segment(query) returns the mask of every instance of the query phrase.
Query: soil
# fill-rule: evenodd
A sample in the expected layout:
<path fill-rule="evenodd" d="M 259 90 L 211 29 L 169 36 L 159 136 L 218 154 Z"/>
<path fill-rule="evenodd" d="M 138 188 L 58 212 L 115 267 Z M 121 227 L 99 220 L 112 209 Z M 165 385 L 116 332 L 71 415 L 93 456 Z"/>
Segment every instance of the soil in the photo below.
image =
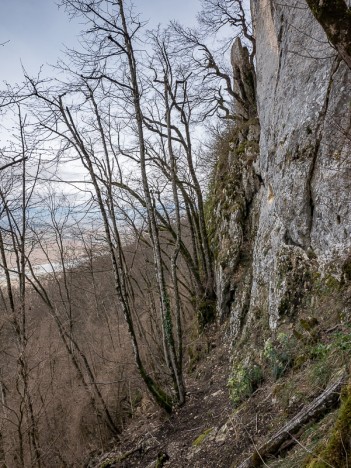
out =
<path fill-rule="evenodd" d="M 227 384 L 229 369 L 230 345 L 227 340 L 223 340 L 223 329 L 212 335 L 210 342 L 211 351 L 200 361 L 192 372 L 186 376 L 187 401 L 184 406 L 175 410 L 170 417 L 161 413 L 149 402 L 144 409 L 140 409 L 122 434 L 119 443 L 108 453 L 90 463 L 89 467 L 119 468 L 156 466 L 181 467 L 223 467 L 230 466 L 233 461 L 232 435 L 235 431 L 234 425 L 227 424 L 233 410 L 229 399 Z"/>
<path fill-rule="evenodd" d="M 321 392 L 321 388 L 312 388 L 311 383 L 306 380 L 307 372 L 292 373 L 276 382 L 266 380 L 239 408 L 234 409 L 229 399 L 227 384 L 230 368 L 231 343 L 222 327 L 206 337 L 209 351 L 186 376 L 187 400 L 184 406 L 177 409 L 169 416 L 161 412 L 148 400 L 142 402 L 120 437 L 119 441 L 114 443 L 110 451 L 91 460 L 86 468 L 132 468 L 136 467 L 151 468 L 170 467 L 177 468 L 188 467 L 195 468 L 236 467 L 266 441 L 273 433 L 317 395 Z M 279 459 L 289 466 L 289 460 L 280 459 L 278 452 L 266 465 L 279 466 Z M 296 466 L 304 466 L 303 461 L 307 453 L 304 449 L 299 456 L 300 462 Z"/>
<path fill-rule="evenodd" d="M 121 436 L 117 444 L 108 452 L 90 461 L 88 468 L 174 467 L 190 467 L 195 468 L 236 466 L 238 461 L 243 459 L 243 455 L 249 453 L 252 446 L 252 433 L 260 434 L 259 424 L 266 435 L 270 418 L 270 404 L 262 398 L 264 390 L 258 391 L 250 400 L 250 405 L 244 405 L 240 411 L 235 413 L 229 399 L 227 384 L 230 368 L 229 362 L 231 347 L 229 339 L 223 338 L 225 332 L 221 329 L 216 331 L 211 331 L 207 337 L 210 350 L 197 364 L 190 374 L 186 374 L 187 401 L 184 406 L 175 410 L 170 417 L 160 412 L 149 400 L 142 403 Z M 261 401 L 264 407 L 258 419 L 256 411 L 257 404 L 253 401 L 257 398 Z M 265 421 L 262 426 L 262 417 Z"/>

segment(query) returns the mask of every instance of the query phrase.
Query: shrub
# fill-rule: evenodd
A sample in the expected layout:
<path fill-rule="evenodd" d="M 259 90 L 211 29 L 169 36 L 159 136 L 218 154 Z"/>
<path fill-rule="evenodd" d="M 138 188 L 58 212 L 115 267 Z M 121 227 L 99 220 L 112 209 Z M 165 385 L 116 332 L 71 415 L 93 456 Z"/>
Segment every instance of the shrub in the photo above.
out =
<path fill-rule="evenodd" d="M 260 366 L 254 363 L 255 364 L 240 364 L 234 367 L 233 368 L 228 383 L 229 392 L 231 401 L 234 407 L 236 407 L 251 395 L 258 387 L 261 383 L 263 379 L 263 375 L 262 370 Z"/>
<path fill-rule="evenodd" d="M 268 339 L 265 343 L 263 354 L 264 359 L 271 372 L 272 375 L 276 380 L 282 376 L 283 376 L 286 370 L 290 368 L 293 362 L 293 351 L 295 347 L 296 341 L 294 338 L 284 333 L 280 333 L 275 341 Z"/>

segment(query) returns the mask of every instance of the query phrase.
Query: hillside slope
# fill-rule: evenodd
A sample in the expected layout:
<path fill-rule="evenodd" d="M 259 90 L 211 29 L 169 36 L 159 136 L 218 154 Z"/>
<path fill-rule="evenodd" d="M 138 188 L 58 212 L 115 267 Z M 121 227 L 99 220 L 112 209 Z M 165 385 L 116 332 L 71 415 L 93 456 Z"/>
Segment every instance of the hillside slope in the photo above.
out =
<path fill-rule="evenodd" d="M 244 467 L 265 465 L 275 467 L 347 467 L 351 456 L 351 392 L 349 382 L 351 346 L 351 226 L 350 188 L 351 182 L 351 109 L 350 105 L 351 73 L 328 42 L 324 33 L 304 2 L 283 3 L 270 0 L 253 0 L 252 5 L 257 47 L 256 76 L 249 63 L 247 52 L 238 39 L 234 44 L 232 55 L 236 88 L 245 103 L 239 111 L 244 118 L 227 137 L 227 150 L 218 156 L 207 207 L 213 250 L 216 258 L 218 317 L 223 323 L 210 338 L 216 347 L 198 363 L 194 373 L 187 380 L 189 403 L 165 422 L 154 415 L 146 424 L 145 418 L 133 423 L 120 445 L 109 454 L 96 459 L 91 466 L 175 466 Z M 131 436 L 138 425 L 137 438 Z"/>

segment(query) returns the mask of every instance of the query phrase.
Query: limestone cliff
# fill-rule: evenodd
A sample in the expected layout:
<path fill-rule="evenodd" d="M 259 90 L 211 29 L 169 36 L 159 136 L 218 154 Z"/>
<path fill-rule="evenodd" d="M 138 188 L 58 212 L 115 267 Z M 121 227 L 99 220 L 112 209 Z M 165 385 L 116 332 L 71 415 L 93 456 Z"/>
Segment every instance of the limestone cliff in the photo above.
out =
<path fill-rule="evenodd" d="M 231 184 L 222 184 L 222 189 L 217 187 L 217 202 L 215 216 L 221 221 L 217 236 L 217 287 L 221 314 L 230 312 L 234 337 L 247 330 L 259 319 L 265 318 L 267 325 L 272 332 L 285 322 L 293 320 L 307 293 L 311 291 L 313 274 L 332 275 L 339 281 L 348 265 L 351 248 L 351 211 L 350 200 L 351 170 L 350 105 L 351 73 L 328 42 L 324 32 L 303 2 L 283 3 L 272 0 L 254 0 L 252 4 L 257 47 L 256 62 L 256 90 L 258 122 L 247 120 L 247 132 L 232 140 L 232 150 L 227 163 L 232 175 Z M 233 48 L 234 76 L 239 87 L 241 78 L 236 70 L 245 60 L 242 47 L 237 42 Z M 259 139 L 255 132 L 259 123 L 260 131 Z M 243 260 L 246 254 L 250 257 L 246 264 Z M 259 142 L 259 150 L 252 142 Z M 222 198 L 218 203 L 218 192 Z M 350 314 L 349 308 L 343 313 Z"/>
<path fill-rule="evenodd" d="M 351 420 L 349 387 L 345 385 L 350 373 L 351 277 L 351 71 L 329 43 L 325 33 L 311 13 L 305 2 L 280 2 L 273 0 L 253 0 L 251 4 L 256 44 L 255 71 L 251 66 L 246 48 L 237 39 L 232 50 L 232 63 L 236 90 L 241 98 L 236 108 L 238 120 L 226 137 L 229 146 L 227 153 L 220 151 L 209 198 L 211 207 L 210 224 L 216 264 L 218 314 L 221 319 L 229 317 L 232 351 L 231 356 L 232 368 L 228 383 L 231 400 L 240 417 L 252 411 L 262 419 L 264 437 L 255 435 L 262 445 L 254 445 L 252 453 L 239 467 L 259 466 L 273 455 L 279 459 L 267 466 L 306 466 L 310 467 L 345 466 L 351 453 L 350 434 Z M 273 433 L 283 422 L 305 436 L 305 442 L 310 448 L 290 452 L 280 465 L 280 445 L 292 447 L 297 441 L 284 428 Z M 344 389 L 344 402 L 337 416 L 328 413 L 330 406 L 322 399 L 329 393 L 335 395 L 335 384 Z M 313 446 L 306 433 L 306 423 L 317 420 L 315 438 L 319 445 Z M 282 413 L 295 416 L 289 423 L 280 418 Z M 264 413 L 267 405 L 272 405 L 268 414 L 276 413 L 273 418 Z M 256 91 L 251 93 L 247 90 L 253 83 Z M 267 419 L 272 420 L 272 427 L 267 426 Z M 333 381 L 333 376 L 338 376 L 338 382 Z M 238 455 L 233 466 L 238 466 Z M 316 412 L 310 412 L 316 403 Z M 305 405 L 312 400 L 311 407 Z"/>

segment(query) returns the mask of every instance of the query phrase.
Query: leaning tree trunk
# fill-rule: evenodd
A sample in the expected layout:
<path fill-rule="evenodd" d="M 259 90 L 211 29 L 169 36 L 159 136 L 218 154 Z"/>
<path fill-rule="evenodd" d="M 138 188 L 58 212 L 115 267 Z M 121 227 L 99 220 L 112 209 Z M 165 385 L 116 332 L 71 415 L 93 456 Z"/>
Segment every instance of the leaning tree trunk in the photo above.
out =
<path fill-rule="evenodd" d="M 144 135 L 143 120 L 140 100 L 140 96 L 135 58 L 130 34 L 129 34 L 125 15 L 124 11 L 123 0 L 118 0 L 119 10 L 121 18 L 125 49 L 127 56 L 130 74 L 131 86 L 139 143 L 140 163 L 142 182 L 145 200 L 146 209 L 149 223 L 155 261 L 156 275 L 160 296 L 161 317 L 165 343 L 165 358 L 169 365 L 169 369 L 171 373 L 176 393 L 178 397 L 178 403 L 185 401 L 185 391 L 182 382 L 182 378 L 178 371 L 180 367 L 179 366 L 174 337 L 170 300 L 168 295 L 164 273 L 159 235 L 154 205 L 150 190 L 146 168 L 146 149 Z"/>

